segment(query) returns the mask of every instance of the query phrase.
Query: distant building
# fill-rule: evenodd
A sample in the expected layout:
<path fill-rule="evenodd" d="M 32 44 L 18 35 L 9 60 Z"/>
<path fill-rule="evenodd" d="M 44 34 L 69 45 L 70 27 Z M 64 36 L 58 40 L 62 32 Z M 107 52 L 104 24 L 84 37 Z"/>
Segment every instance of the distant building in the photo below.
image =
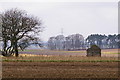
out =
<path fill-rule="evenodd" d="M 101 54 L 101 49 L 96 45 L 92 45 L 90 49 L 89 47 L 87 50 L 87 54 L 88 58 L 90 56 L 99 56 L 100 58 Z"/>

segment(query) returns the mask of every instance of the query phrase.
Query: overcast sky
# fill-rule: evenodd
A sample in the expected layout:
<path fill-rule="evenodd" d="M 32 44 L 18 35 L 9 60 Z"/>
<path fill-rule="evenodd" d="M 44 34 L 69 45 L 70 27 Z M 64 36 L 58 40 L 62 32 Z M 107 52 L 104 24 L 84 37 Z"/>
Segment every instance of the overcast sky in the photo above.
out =
<path fill-rule="evenodd" d="M 61 34 L 61 30 L 63 27 L 63 34 L 66 36 L 77 33 L 81 34 L 86 38 L 88 35 L 93 34 L 106 34 L 106 35 L 110 34 L 114 34 L 118 33 L 118 3 L 116 2 L 0 2 L 0 11 L 2 12 L 8 9 L 15 8 L 21 9 L 27 11 L 28 14 L 31 14 L 40 18 L 40 21 L 41 19 L 44 27 L 45 27 L 44 32 L 40 35 L 42 39 L 42 40 L 47 41 L 49 37 L 54 36 Z"/>

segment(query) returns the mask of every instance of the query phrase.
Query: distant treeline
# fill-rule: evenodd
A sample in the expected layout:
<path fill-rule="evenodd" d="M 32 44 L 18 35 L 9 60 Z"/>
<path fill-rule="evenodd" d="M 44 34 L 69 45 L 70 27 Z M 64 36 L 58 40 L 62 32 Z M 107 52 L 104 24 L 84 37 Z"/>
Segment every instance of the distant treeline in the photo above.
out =
<path fill-rule="evenodd" d="M 48 49 L 55 50 L 75 50 L 86 49 L 90 47 L 92 45 L 96 45 L 100 47 L 102 49 L 109 49 L 120 48 L 120 34 L 108 35 L 109 36 L 98 34 L 93 34 L 89 35 L 86 39 L 80 34 L 72 34 L 74 35 L 70 35 L 66 37 L 63 35 L 59 35 L 55 37 L 50 37 L 48 41 Z"/>

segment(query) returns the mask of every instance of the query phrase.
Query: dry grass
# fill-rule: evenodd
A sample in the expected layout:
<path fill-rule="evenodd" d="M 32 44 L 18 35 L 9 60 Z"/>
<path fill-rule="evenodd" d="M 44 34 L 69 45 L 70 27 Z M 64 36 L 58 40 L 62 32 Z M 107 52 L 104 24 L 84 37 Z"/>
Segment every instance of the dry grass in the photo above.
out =
<path fill-rule="evenodd" d="M 115 57 L 86 57 L 82 56 L 84 57 L 78 56 L 59 56 L 45 55 L 39 55 L 35 56 L 37 55 L 31 55 L 33 56 L 26 55 L 28 56 L 22 56 L 15 58 L 17 57 L 6 57 L 8 58 L 4 57 L 3 56 L 3 61 L 13 61 L 11 60 L 16 61 L 14 60 L 19 61 L 21 60 L 26 61 L 24 60 L 28 61 L 26 60 L 31 61 L 89 61 L 87 62 L 92 61 L 116 61 L 119 59 Z"/>
<path fill-rule="evenodd" d="M 61 61 L 59 60 L 66 61 L 89 61 L 87 62 L 92 61 L 106 61 L 110 60 L 113 61 L 117 61 L 118 59 L 118 54 L 114 54 L 119 50 L 115 49 L 111 49 L 113 50 L 109 49 L 111 50 L 106 49 L 108 50 L 102 50 L 102 57 L 87 57 L 84 55 L 82 55 L 86 53 L 82 53 L 86 51 L 85 50 L 79 51 L 52 51 L 38 50 L 27 50 L 29 51 L 33 51 L 40 52 L 41 51 L 43 53 L 47 52 L 51 54 L 54 53 L 55 54 L 63 52 L 66 54 L 75 54 L 76 53 L 80 55 L 44 55 L 42 54 L 43 55 L 28 54 L 20 54 L 18 58 L 17 56 L 17 58 L 13 56 L 14 57 L 2 57 L 3 61 L 7 61 L 18 60 L 16 61 L 22 60 L 37 61 Z"/>

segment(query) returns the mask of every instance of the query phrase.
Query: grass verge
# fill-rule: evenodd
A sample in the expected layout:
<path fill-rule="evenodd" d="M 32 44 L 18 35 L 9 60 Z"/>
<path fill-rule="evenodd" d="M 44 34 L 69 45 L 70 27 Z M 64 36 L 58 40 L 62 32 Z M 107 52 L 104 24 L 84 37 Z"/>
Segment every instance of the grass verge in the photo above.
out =
<path fill-rule="evenodd" d="M 120 60 L 15 60 L 14 60 L 5 59 L 1 61 L 5 62 L 120 62 Z"/>

